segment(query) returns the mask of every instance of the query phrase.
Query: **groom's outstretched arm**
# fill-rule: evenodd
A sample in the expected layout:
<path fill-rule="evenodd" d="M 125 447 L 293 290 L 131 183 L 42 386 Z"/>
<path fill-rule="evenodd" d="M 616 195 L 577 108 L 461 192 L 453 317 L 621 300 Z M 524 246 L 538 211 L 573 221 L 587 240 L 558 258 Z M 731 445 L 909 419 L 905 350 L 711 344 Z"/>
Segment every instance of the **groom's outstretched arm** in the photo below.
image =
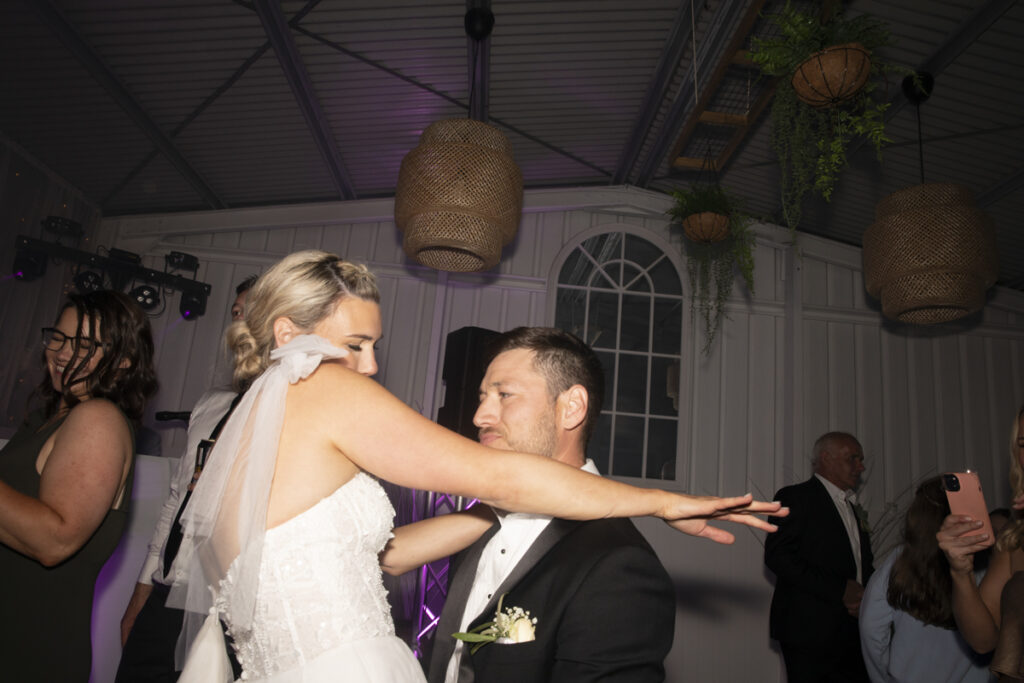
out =
<path fill-rule="evenodd" d="M 630 683 L 663 682 L 665 677 L 663 663 L 672 645 L 675 619 L 675 596 L 671 580 L 653 552 L 638 546 L 621 546 L 611 550 L 592 567 L 573 596 L 559 625 L 554 667 L 548 680 L 571 683 L 594 681 Z"/>

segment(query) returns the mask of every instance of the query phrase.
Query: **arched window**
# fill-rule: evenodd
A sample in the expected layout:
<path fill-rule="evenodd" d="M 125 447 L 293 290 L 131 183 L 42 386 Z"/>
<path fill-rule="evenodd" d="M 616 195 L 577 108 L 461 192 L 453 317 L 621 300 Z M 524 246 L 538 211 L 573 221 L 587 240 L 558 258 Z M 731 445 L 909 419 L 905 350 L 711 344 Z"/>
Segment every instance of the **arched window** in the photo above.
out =
<path fill-rule="evenodd" d="M 558 271 L 554 326 L 572 332 L 590 344 L 600 357 L 605 373 L 605 393 L 600 420 L 587 450 L 603 474 L 657 479 L 674 479 L 679 425 L 679 386 L 683 316 L 683 294 L 678 269 L 662 250 L 648 240 L 626 231 L 600 233 L 583 241 L 568 254 Z"/>

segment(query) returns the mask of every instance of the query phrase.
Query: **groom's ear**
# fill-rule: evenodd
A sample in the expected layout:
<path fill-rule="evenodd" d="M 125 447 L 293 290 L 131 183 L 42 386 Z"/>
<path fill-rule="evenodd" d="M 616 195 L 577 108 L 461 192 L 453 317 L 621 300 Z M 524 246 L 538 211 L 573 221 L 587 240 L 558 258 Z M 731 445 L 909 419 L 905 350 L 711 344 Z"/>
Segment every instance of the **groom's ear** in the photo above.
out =
<path fill-rule="evenodd" d="M 567 431 L 578 429 L 586 420 L 589 403 L 589 397 L 587 391 L 582 385 L 576 384 L 560 394 L 556 402 L 558 423 L 561 428 Z"/>

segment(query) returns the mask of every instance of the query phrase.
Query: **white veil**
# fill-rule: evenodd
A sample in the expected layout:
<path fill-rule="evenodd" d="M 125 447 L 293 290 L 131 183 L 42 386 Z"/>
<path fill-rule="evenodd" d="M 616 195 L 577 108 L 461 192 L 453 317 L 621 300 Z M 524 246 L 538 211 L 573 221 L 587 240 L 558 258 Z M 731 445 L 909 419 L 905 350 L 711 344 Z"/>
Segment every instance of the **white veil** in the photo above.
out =
<path fill-rule="evenodd" d="M 222 431 L 181 518 L 183 537 L 176 563 L 178 567 L 166 605 L 187 610 L 175 662 L 180 667 L 190 653 L 204 618 L 208 621 L 202 633 L 206 651 L 215 653 L 226 662 L 226 654 L 219 626 L 218 608 L 228 614 L 233 634 L 247 632 L 252 626 L 269 499 L 284 413 L 287 387 L 310 375 L 323 360 L 344 357 L 348 352 L 315 335 L 301 335 L 271 353 L 271 366 L 253 382 Z M 210 663 L 203 664 L 208 681 Z M 204 648 L 197 641 L 196 652 Z"/>

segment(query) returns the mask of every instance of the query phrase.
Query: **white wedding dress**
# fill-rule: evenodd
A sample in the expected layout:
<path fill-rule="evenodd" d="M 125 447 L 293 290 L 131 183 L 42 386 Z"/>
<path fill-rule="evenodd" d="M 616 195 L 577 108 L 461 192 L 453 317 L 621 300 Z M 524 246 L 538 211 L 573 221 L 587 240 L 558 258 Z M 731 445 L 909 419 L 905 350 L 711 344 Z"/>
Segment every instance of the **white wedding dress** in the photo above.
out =
<path fill-rule="evenodd" d="M 421 668 L 409 648 L 396 637 L 377 557 L 389 538 L 394 512 L 381 486 L 368 475 L 362 473 L 305 512 L 266 532 L 254 619 L 251 630 L 236 633 L 232 628 L 231 609 L 223 598 L 215 603 L 235 642 L 238 659 L 244 669 L 242 679 L 278 683 L 288 681 L 338 681 L 394 683 L 424 681 Z M 230 585 L 222 585 L 221 595 L 230 595 Z M 224 583 L 230 584 L 234 575 L 230 569 Z"/>
<path fill-rule="evenodd" d="M 218 683 L 231 680 L 220 622 L 224 623 L 232 637 L 243 672 L 240 680 L 270 683 L 426 683 L 422 669 L 409 648 L 396 637 L 377 556 L 391 536 L 394 511 L 379 482 L 362 472 L 302 513 L 267 531 L 257 521 L 265 518 L 287 385 L 311 374 L 324 358 L 340 357 L 346 352 L 317 337 L 303 336 L 271 354 L 277 362 L 253 385 L 239 406 L 224 430 L 229 447 L 219 454 L 216 448 L 185 513 L 186 531 L 180 555 L 188 556 L 189 576 L 170 595 L 195 616 L 207 615 L 194 640 L 184 631 L 188 650 L 180 683 Z M 234 561 L 222 560 L 226 551 Z M 235 444 L 254 444 L 244 449 Z"/>

